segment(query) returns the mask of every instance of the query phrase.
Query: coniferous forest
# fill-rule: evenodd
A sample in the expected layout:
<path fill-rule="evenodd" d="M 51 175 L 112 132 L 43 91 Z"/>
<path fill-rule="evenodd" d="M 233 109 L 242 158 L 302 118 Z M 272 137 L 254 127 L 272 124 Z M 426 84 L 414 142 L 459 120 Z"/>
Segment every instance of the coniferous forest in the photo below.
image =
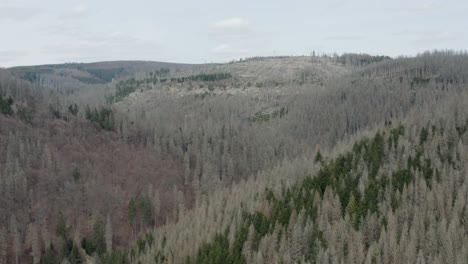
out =
<path fill-rule="evenodd" d="M 468 53 L 447 50 L 426 52 L 413 56 L 395 58 L 362 54 L 254 57 L 222 64 L 185 64 L 139 61 L 98 62 L 0 68 L 0 263 L 287 263 L 468 263 Z"/>

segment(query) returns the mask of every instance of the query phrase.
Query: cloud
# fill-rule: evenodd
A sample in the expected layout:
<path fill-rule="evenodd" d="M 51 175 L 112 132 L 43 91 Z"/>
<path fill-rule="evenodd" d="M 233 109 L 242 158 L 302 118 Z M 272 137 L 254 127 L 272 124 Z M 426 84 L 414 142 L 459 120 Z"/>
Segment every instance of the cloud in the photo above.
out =
<path fill-rule="evenodd" d="M 235 17 L 234 18 L 230 18 L 218 21 L 212 24 L 213 28 L 225 30 L 226 29 L 234 29 L 247 28 L 249 23 L 244 19 L 243 18 Z"/>
<path fill-rule="evenodd" d="M 430 1 L 426 0 L 420 0 L 418 1 L 408 2 L 408 4 L 403 7 L 399 6 L 395 6 L 383 9 L 393 16 L 398 15 L 406 16 L 405 15 L 411 16 L 417 14 L 423 14 L 428 11 L 432 9 L 435 9 L 441 4 L 434 0 Z"/>
<path fill-rule="evenodd" d="M 76 6 L 72 9 L 72 13 L 77 16 L 82 16 L 86 14 L 89 10 L 89 9 L 86 5 L 82 4 L 80 4 Z"/>
<path fill-rule="evenodd" d="M 0 21 L 2 20 L 23 21 L 29 19 L 38 14 L 42 11 L 41 10 L 37 8 L 25 7 L 21 6 L 5 5 L 0 4 Z"/>
<path fill-rule="evenodd" d="M 229 42 L 242 39 L 246 39 L 251 38 L 254 34 L 254 30 L 251 25 L 246 19 L 238 17 L 229 18 L 212 23 L 210 26 L 208 33 L 209 36 L 217 38 L 221 42 Z"/>
<path fill-rule="evenodd" d="M 229 50 L 230 46 L 227 44 L 221 44 L 212 49 L 212 52 L 215 53 L 222 53 L 228 50 Z"/>
<path fill-rule="evenodd" d="M 247 56 L 247 54 L 251 54 L 252 49 L 259 46 L 259 43 L 262 43 L 265 37 L 265 33 L 255 28 L 247 19 L 240 17 L 232 17 L 217 21 L 211 24 L 208 30 L 208 37 L 212 40 L 212 44 L 215 44 L 214 47 L 208 50 L 210 53 L 218 58 L 229 59 L 241 56 Z"/>
<path fill-rule="evenodd" d="M 82 3 L 80 3 L 61 15 L 60 18 L 63 19 L 80 19 L 88 17 L 92 14 L 92 10 L 86 4 Z"/>

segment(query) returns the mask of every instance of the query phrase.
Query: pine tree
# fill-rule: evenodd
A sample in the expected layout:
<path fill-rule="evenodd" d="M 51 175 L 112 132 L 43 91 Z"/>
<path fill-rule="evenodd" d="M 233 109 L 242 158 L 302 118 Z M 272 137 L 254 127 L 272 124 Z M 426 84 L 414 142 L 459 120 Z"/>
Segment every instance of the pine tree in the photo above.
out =
<path fill-rule="evenodd" d="M 159 218 L 160 214 L 160 210 L 161 204 L 159 191 L 157 189 L 154 194 L 153 200 L 154 208 L 154 219 L 156 225 Z"/>
<path fill-rule="evenodd" d="M 31 255 L 33 258 L 33 263 L 39 263 L 40 259 L 41 253 L 39 238 L 37 229 L 35 224 L 31 223 L 28 225 L 26 242 L 28 247 L 30 246 L 31 248 Z"/>
<path fill-rule="evenodd" d="M 183 160 L 184 168 L 184 185 L 187 186 L 189 185 L 190 181 L 190 163 L 188 151 L 184 152 Z"/>
<path fill-rule="evenodd" d="M 134 228 L 134 221 L 136 216 L 137 210 L 134 199 L 131 199 L 128 206 L 128 215 L 129 223 L 132 228 L 132 232 L 133 234 L 135 233 Z"/>
<path fill-rule="evenodd" d="M 12 229 L 13 237 L 13 246 L 15 257 L 15 263 L 18 264 L 21 252 L 21 239 L 20 237 L 21 235 L 16 228 L 16 223 L 15 226 L 13 230 Z"/>
<path fill-rule="evenodd" d="M 56 233 L 57 237 L 62 238 L 60 239 L 66 240 L 67 235 L 66 234 L 66 225 L 64 215 L 61 213 L 60 212 L 58 219 L 56 227 Z"/>
<path fill-rule="evenodd" d="M 42 223 L 41 234 L 42 240 L 44 245 L 43 245 L 47 250 L 51 244 L 50 234 L 49 231 L 47 223 L 46 224 L 45 219 L 43 225 Z"/>
<path fill-rule="evenodd" d="M 79 264 L 83 263 L 83 260 L 81 254 L 80 254 L 78 246 L 77 247 L 76 243 L 73 243 L 73 246 L 70 255 L 69 259 L 71 264 Z"/>
<path fill-rule="evenodd" d="M 107 254 L 112 252 L 112 248 L 113 242 L 112 244 L 113 236 L 112 229 L 112 225 L 110 217 L 110 213 L 108 213 L 106 220 L 105 234 L 105 238 Z"/>

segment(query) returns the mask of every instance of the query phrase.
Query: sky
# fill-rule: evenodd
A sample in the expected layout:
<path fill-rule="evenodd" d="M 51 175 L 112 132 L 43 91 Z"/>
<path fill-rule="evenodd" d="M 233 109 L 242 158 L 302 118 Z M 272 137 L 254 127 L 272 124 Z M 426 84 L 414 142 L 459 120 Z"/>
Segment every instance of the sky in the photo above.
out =
<path fill-rule="evenodd" d="M 274 0 L 198 0 L 194 1 L 168 0 L 125 0 L 0 0 L 0 67 L 57 63 L 106 61 L 111 60 L 147 60 L 186 63 L 226 62 L 235 59 L 257 56 L 292 55 L 309 55 L 313 52 L 330 54 L 334 53 L 353 52 L 393 56 L 405 55 L 409 56 L 429 50 L 442 49 L 468 50 L 468 0 L 394 0 L 390 1 L 376 0 L 330 0 L 326 1 Z"/>

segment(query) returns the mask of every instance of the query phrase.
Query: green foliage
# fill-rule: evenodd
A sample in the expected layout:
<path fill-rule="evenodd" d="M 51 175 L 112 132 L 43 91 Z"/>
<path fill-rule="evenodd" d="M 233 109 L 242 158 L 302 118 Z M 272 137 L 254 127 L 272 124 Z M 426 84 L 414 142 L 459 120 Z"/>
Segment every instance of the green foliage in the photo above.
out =
<path fill-rule="evenodd" d="M 135 201 L 132 199 L 131 199 L 128 206 L 128 216 L 130 225 L 132 225 L 135 219 L 137 210 L 136 208 Z"/>
<path fill-rule="evenodd" d="M 73 242 L 73 246 L 69 256 L 69 260 L 71 264 L 79 264 L 83 263 L 83 261 L 77 245 L 74 243 Z"/>
<path fill-rule="evenodd" d="M 467 120 L 464 125 L 456 126 L 456 130 L 457 130 L 459 136 L 461 137 L 468 129 L 468 120 Z"/>
<path fill-rule="evenodd" d="M 384 154 L 384 140 L 382 135 L 378 132 L 377 133 L 373 140 L 372 141 L 370 148 L 367 152 L 365 159 L 368 163 L 368 168 L 370 163 L 370 177 L 374 178 L 377 174 L 382 162 Z"/>
<path fill-rule="evenodd" d="M 67 239 L 63 241 L 62 248 L 60 250 L 60 256 L 66 257 L 70 257 L 72 251 L 74 246 L 74 244 L 73 240 L 69 239 Z"/>
<path fill-rule="evenodd" d="M 146 235 L 146 243 L 151 247 L 153 245 L 154 241 L 154 237 L 152 232 L 148 232 Z"/>
<path fill-rule="evenodd" d="M 100 259 L 100 263 L 103 264 L 126 264 L 130 263 L 127 252 L 123 251 L 124 252 L 116 251 L 112 251 L 111 253 L 107 253 L 103 255 Z"/>
<path fill-rule="evenodd" d="M 320 150 L 318 150 L 314 159 L 314 161 L 315 163 L 320 162 L 322 162 L 323 158 L 323 157 L 320 152 Z"/>
<path fill-rule="evenodd" d="M 66 240 L 66 227 L 64 215 L 61 213 L 60 212 L 58 219 L 56 227 L 56 233 L 57 237 L 61 238 L 64 240 Z"/>
<path fill-rule="evenodd" d="M 146 196 L 140 196 L 138 203 L 138 209 L 139 213 L 143 219 L 143 223 L 144 222 L 146 226 L 151 226 L 153 221 L 153 208 L 150 197 Z"/>
<path fill-rule="evenodd" d="M 247 225 L 243 225 L 238 232 L 236 232 L 235 238 L 231 248 L 230 249 L 230 253 L 227 259 L 227 262 L 230 263 L 237 264 L 246 263 L 245 257 L 243 256 L 242 252 L 244 243 L 245 243 L 248 237 L 248 230 L 249 230 Z"/>
<path fill-rule="evenodd" d="M 226 234 L 222 235 L 223 234 L 217 234 L 214 239 L 212 243 L 206 244 L 200 248 L 197 255 L 197 259 L 193 262 L 188 262 L 191 263 L 201 264 L 208 263 L 230 263 L 228 261 L 230 253 L 229 248 L 229 243 Z"/>
<path fill-rule="evenodd" d="M 0 113 L 6 115 L 12 115 L 13 113 L 12 104 L 13 106 L 13 101 L 12 97 L 4 98 L 0 94 Z"/>
<path fill-rule="evenodd" d="M 182 82 L 191 81 L 213 82 L 232 78 L 231 74 L 229 73 L 212 73 L 210 74 L 203 74 L 193 75 L 185 77 L 173 78 L 172 81 L 182 83 Z"/>
<path fill-rule="evenodd" d="M 272 193 L 269 199 L 269 202 L 273 204 L 272 213 L 272 219 L 276 220 L 280 225 L 286 226 L 289 222 L 290 216 L 292 212 L 292 209 L 289 202 L 291 199 L 291 192 L 288 190 L 285 195 L 284 199 L 276 199 Z"/>
<path fill-rule="evenodd" d="M 289 111 L 285 108 L 283 107 L 279 109 L 274 111 L 271 113 L 266 113 L 258 112 L 252 117 L 247 118 L 247 121 L 250 123 L 262 123 L 267 122 L 274 119 L 280 119 L 284 117 L 288 112 Z"/>
<path fill-rule="evenodd" d="M 247 263 L 242 251 L 245 243 L 248 237 L 249 227 L 253 225 L 254 231 L 254 235 L 251 250 L 256 251 L 262 238 L 269 234 L 273 233 L 275 226 L 279 225 L 284 227 L 288 225 L 293 211 L 299 212 L 304 211 L 307 217 L 313 221 L 317 220 L 317 209 L 313 204 L 314 191 L 312 191 L 315 187 L 311 177 L 307 177 L 304 181 L 295 185 L 289 189 L 284 189 L 281 197 L 276 197 L 272 191 L 267 189 L 264 195 L 273 208 L 269 217 L 260 212 L 256 212 L 252 214 L 243 212 L 243 223 L 236 233 L 234 241 L 230 248 L 227 237 L 228 235 L 228 230 L 222 234 L 217 234 L 213 241 L 202 246 L 199 250 L 195 259 L 187 258 L 186 263 Z M 327 244 L 321 232 L 315 226 L 312 233 L 312 240 L 314 242 L 309 245 L 311 254 L 306 256 L 306 260 L 312 260 L 318 250 L 315 241 L 319 241 L 324 246 Z"/>
<path fill-rule="evenodd" d="M 355 198 L 356 197 L 352 196 L 348 204 L 347 208 L 348 214 L 352 216 L 356 214 L 358 211 L 358 203 Z"/>
<path fill-rule="evenodd" d="M 20 74 L 20 76 L 21 78 L 29 81 L 32 83 L 33 83 L 38 80 L 41 73 L 51 73 L 54 71 L 51 69 L 45 72 L 43 70 L 39 72 L 33 71 L 25 71 Z"/>
<path fill-rule="evenodd" d="M 59 258 L 57 253 L 52 244 L 47 250 L 46 248 L 45 252 L 41 255 L 40 261 L 40 264 L 55 264 L 59 263 Z"/>
<path fill-rule="evenodd" d="M 113 102 L 118 102 L 120 101 L 127 96 L 135 91 L 143 82 L 135 79 L 136 78 L 133 78 L 117 83 L 116 87 L 116 91 L 114 96 L 112 99 Z"/>
<path fill-rule="evenodd" d="M 421 130 L 419 140 L 419 144 L 422 145 L 428 140 L 429 133 L 428 128 L 427 130 L 424 126 Z"/>
<path fill-rule="evenodd" d="M 158 251 L 155 255 L 154 260 L 155 258 L 155 263 L 164 263 L 166 260 L 166 258 L 163 253 L 159 250 Z M 186 261 L 186 263 L 192 263 L 190 257 L 188 257 Z"/>
<path fill-rule="evenodd" d="M 54 105 L 50 104 L 49 107 L 49 111 L 53 118 L 60 119 L 62 119 L 63 118 L 61 110 L 61 106 L 59 105 Z"/>
<path fill-rule="evenodd" d="M 311 243 L 309 245 L 309 255 L 305 256 L 307 260 L 308 260 L 312 263 L 317 263 L 317 258 L 319 251 L 319 244 L 322 248 L 326 248 L 328 247 L 328 243 L 324 237 L 323 232 L 321 232 L 318 228 L 318 224 L 314 223 L 312 235 L 311 239 Z"/>
<path fill-rule="evenodd" d="M 137 247 L 140 254 L 145 251 L 146 245 L 146 240 L 142 238 L 139 238 L 136 242 Z"/>
<path fill-rule="evenodd" d="M 74 116 L 76 116 L 78 113 L 79 109 L 77 104 L 70 104 L 68 108 L 69 113 L 73 115 Z"/>
<path fill-rule="evenodd" d="M 106 251 L 106 246 L 104 234 L 104 226 L 102 222 L 103 221 L 96 221 L 93 226 L 93 231 L 90 238 L 83 238 L 81 242 L 81 246 L 85 251 L 88 255 L 92 255 L 93 253 L 97 253 L 98 256 L 103 256 Z"/>
<path fill-rule="evenodd" d="M 273 212 L 269 218 L 262 213 L 258 212 L 252 214 L 244 212 L 243 217 L 244 221 L 242 225 L 235 234 L 235 238 L 231 246 L 229 246 L 228 237 L 228 228 L 223 234 L 216 234 L 214 240 L 209 243 L 204 244 L 199 250 L 195 258 L 187 258 L 185 263 L 231 263 L 242 264 L 247 262 L 242 252 L 245 243 L 248 237 L 249 228 L 252 224 L 254 228 L 254 234 L 251 251 L 256 251 L 262 238 L 268 234 L 272 234 L 276 225 L 287 226 L 292 210 L 300 210 L 304 208 L 308 216 L 312 215 L 312 219 L 316 219 L 316 208 L 313 209 L 312 202 L 306 204 L 305 200 L 312 200 L 311 196 L 303 197 L 299 194 L 292 198 L 294 192 L 288 192 L 281 198 L 276 198 L 270 190 L 266 190 L 266 194 L 269 200 L 273 205 Z M 321 231 L 320 232 L 315 225 L 312 232 L 312 241 L 315 241 L 309 245 L 311 254 L 306 256 L 306 260 L 312 260 L 317 252 L 316 240 L 321 242 L 322 246 L 326 247 L 326 242 Z M 282 206 L 287 207 L 282 213 L 278 213 Z M 296 201 L 291 203 L 291 199 Z M 289 206 L 293 204 L 293 207 Z"/>
<path fill-rule="evenodd" d="M 266 198 L 273 204 L 272 211 L 272 218 L 284 225 L 288 224 L 290 215 L 293 210 L 298 212 L 304 209 L 306 213 L 312 220 L 316 218 L 317 210 L 313 205 L 314 193 L 317 192 L 322 196 L 329 187 L 338 195 L 341 205 L 342 213 L 349 212 L 355 227 L 358 228 L 361 220 L 368 211 L 373 212 L 378 212 L 378 204 L 383 198 L 383 192 L 387 183 L 384 176 L 379 181 L 375 177 L 380 169 L 384 155 L 384 137 L 379 131 L 372 139 L 365 138 L 355 143 L 353 150 L 327 162 L 326 163 L 318 152 L 314 161 L 322 160 L 321 167 L 318 172 L 314 177 L 308 176 L 301 182 L 282 192 L 282 199 L 275 198 L 272 192 L 267 192 Z M 353 171 L 357 171 L 358 162 L 362 157 L 369 172 L 369 183 L 362 193 L 358 188 L 359 180 L 360 175 L 353 175 Z M 394 141 L 398 141 L 398 137 L 404 133 L 404 126 L 399 126 L 389 137 Z M 403 185 L 408 181 L 398 181 L 398 186 Z M 290 207 L 291 203 L 295 207 Z"/>
<path fill-rule="evenodd" d="M 420 169 L 425 179 L 427 184 L 430 186 L 434 171 L 432 167 L 432 163 L 430 159 L 424 159 L 424 163 L 422 165 L 419 169 Z"/>
<path fill-rule="evenodd" d="M 415 76 L 411 82 L 411 87 L 416 84 L 417 85 L 426 85 L 430 82 L 430 78 L 416 77 Z"/>
<path fill-rule="evenodd" d="M 397 147 L 399 139 L 399 137 L 404 135 L 404 127 L 401 123 L 399 126 L 390 130 L 389 143 L 388 142 L 389 147 L 393 146 L 395 148 Z"/>
<path fill-rule="evenodd" d="M 151 200 L 149 196 L 140 196 L 137 200 L 131 199 L 128 206 L 128 216 L 130 225 L 133 225 L 134 222 L 137 217 L 141 217 L 141 220 L 142 218 L 144 224 L 148 227 L 152 225 L 153 223 L 153 206 Z"/>
<path fill-rule="evenodd" d="M 117 102 L 128 96 L 130 94 L 134 92 L 139 88 L 146 83 L 155 84 L 159 80 L 160 83 L 165 83 L 169 81 L 173 82 L 182 83 L 189 81 L 212 82 L 219 81 L 232 78 L 231 74 L 227 73 L 221 73 L 201 74 L 182 77 L 167 79 L 169 78 L 161 78 L 161 76 L 165 76 L 169 73 L 169 69 L 162 69 L 159 71 L 153 72 L 149 74 L 149 78 L 147 75 L 147 79 L 143 79 L 139 80 L 132 78 L 119 82 L 116 86 L 116 90 L 115 94 L 108 99 L 109 102 Z M 208 87 L 209 91 L 214 91 L 214 85 L 209 83 Z M 201 83 L 200 88 L 204 87 Z"/>
<path fill-rule="evenodd" d="M 247 215 L 247 219 L 253 226 L 255 230 L 255 234 L 254 239 L 252 245 L 252 249 L 254 250 L 258 250 L 258 246 L 260 242 L 260 239 L 270 232 L 268 231 L 273 231 L 272 228 L 272 224 L 274 223 L 274 219 L 268 219 L 263 213 L 257 212 L 256 213 Z"/>
<path fill-rule="evenodd" d="M 170 69 L 168 68 L 162 68 L 160 69 L 156 71 L 155 71 L 153 75 L 155 76 L 157 75 L 162 76 L 166 76 L 170 73 Z"/>
<path fill-rule="evenodd" d="M 94 108 L 92 111 L 87 105 L 85 115 L 88 120 L 98 125 L 103 129 L 110 131 L 114 130 L 114 114 L 111 108 L 110 107 L 106 107 Z"/>
<path fill-rule="evenodd" d="M 101 257 L 106 251 L 106 246 L 104 234 L 104 226 L 102 221 L 96 221 L 93 226 L 93 230 L 92 239 L 91 241 L 93 244 L 97 254 Z"/>
<path fill-rule="evenodd" d="M 114 78 L 120 74 L 124 71 L 124 68 L 113 68 L 109 69 L 87 69 L 85 70 L 94 76 L 105 82 L 111 82 L 113 78 Z"/>
<path fill-rule="evenodd" d="M 267 190 L 266 199 L 273 205 L 271 214 L 273 221 L 287 225 L 292 211 L 305 210 L 307 216 L 314 220 L 318 209 L 313 207 L 314 192 L 318 192 L 322 197 L 326 189 L 331 188 L 339 197 L 343 214 L 347 212 L 351 216 L 354 226 L 358 229 L 362 219 L 368 211 L 373 213 L 378 212 L 378 205 L 384 198 L 383 194 L 388 182 L 387 177 L 375 178 L 383 162 L 384 154 L 385 137 L 378 131 L 372 139 L 365 138 L 355 143 L 351 151 L 327 162 L 326 163 L 318 152 L 314 161 L 322 160 L 320 169 L 314 177 L 308 176 L 301 182 L 287 189 L 283 190 L 281 199 L 275 197 L 272 191 Z M 412 158 L 407 167 L 395 172 L 391 178 L 393 189 L 401 191 L 404 185 L 410 183 L 414 177 L 410 174 L 411 168 L 421 170 L 428 178 L 432 176 L 433 172 L 430 161 L 426 159 L 423 164 L 414 163 Z M 357 170 L 358 161 L 362 158 L 369 172 L 369 183 L 362 193 L 358 188 L 360 175 L 352 175 Z M 404 127 L 401 125 L 391 130 L 388 137 L 391 145 L 395 144 L 404 133 Z M 418 156 L 415 160 L 419 160 Z"/>
<path fill-rule="evenodd" d="M 354 229 L 360 229 L 364 218 L 368 212 L 380 215 L 379 206 L 386 198 L 385 191 L 390 190 L 390 205 L 394 211 L 402 203 L 396 195 L 397 191 L 402 192 L 404 186 L 411 183 L 415 177 L 413 172 L 418 171 L 425 177 L 426 182 L 429 186 L 433 176 L 438 177 L 438 171 L 433 169 L 431 160 L 423 158 L 424 148 L 423 143 L 429 140 L 427 129 L 422 129 L 419 144 L 413 145 L 416 154 L 408 157 L 407 163 L 390 175 L 385 175 L 386 172 L 380 172 L 385 157 L 385 142 L 389 142 L 389 148 L 396 147 L 400 138 L 405 132 L 405 128 L 401 124 L 385 133 L 378 132 L 371 138 L 365 138 L 355 143 L 351 151 L 340 155 L 330 160 L 324 159 L 318 151 L 313 162 L 320 162 L 320 168 L 316 175 L 308 175 L 301 181 L 289 187 L 284 187 L 278 195 L 269 189 L 265 190 L 264 197 L 269 203 L 270 213 L 266 215 L 260 212 L 251 213 L 243 212 L 241 225 L 236 232 L 234 242 L 229 247 L 228 238 L 228 229 L 223 233 L 218 233 L 212 242 L 207 243 L 200 248 L 196 256 L 187 257 L 186 263 L 246 263 L 242 252 L 248 236 L 250 225 L 254 230 L 251 245 L 251 251 L 256 251 L 262 238 L 269 234 L 272 234 L 277 226 L 284 228 L 288 226 L 292 213 L 304 213 L 306 218 L 313 223 L 312 237 L 307 256 L 303 256 L 307 262 L 315 263 L 318 253 L 319 245 L 323 248 L 327 248 L 327 243 L 316 222 L 318 217 L 318 209 L 314 204 L 315 197 L 323 198 L 325 191 L 331 191 L 338 196 L 343 215 L 348 214 Z M 369 173 L 364 185 L 359 185 L 364 170 Z M 163 255 L 159 253 L 157 261 L 163 259 Z M 383 223 L 388 220 L 383 218 Z"/>
<path fill-rule="evenodd" d="M 100 79 L 94 76 L 70 76 L 73 78 L 81 82 L 88 84 L 103 84 L 107 82 L 105 81 Z"/>
<path fill-rule="evenodd" d="M 30 107 L 24 106 L 18 106 L 17 109 L 17 114 L 20 119 L 21 120 L 25 123 L 28 124 L 32 124 L 34 109 Z"/>
<path fill-rule="evenodd" d="M 81 242 L 81 247 L 85 250 L 86 254 L 91 255 L 96 251 L 95 245 L 93 244 L 92 240 L 85 238 L 83 238 Z"/>
<path fill-rule="evenodd" d="M 72 172 L 72 176 L 75 181 L 78 181 L 80 179 L 81 175 L 81 174 L 78 168 L 74 168 Z"/>
<path fill-rule="evenodd" d="M 366 54 L 347 53 L 337 57 L 336 56 L 336 60 L 338 63 L 351 65 L 358 66 L 364 66 L 369 65 L 369 64 L 391 59 L 390 57 L 386 56 L 374 56 Z"/>

